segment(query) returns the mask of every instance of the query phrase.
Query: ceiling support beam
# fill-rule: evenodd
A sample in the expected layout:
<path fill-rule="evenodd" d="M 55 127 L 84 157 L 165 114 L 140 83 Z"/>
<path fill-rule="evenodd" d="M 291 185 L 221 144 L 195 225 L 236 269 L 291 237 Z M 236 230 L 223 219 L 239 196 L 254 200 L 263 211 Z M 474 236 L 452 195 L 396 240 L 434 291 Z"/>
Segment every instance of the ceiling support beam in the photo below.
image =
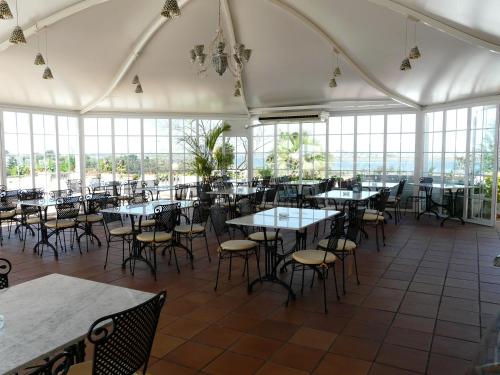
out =
<path fill-rule="evenodd" d="M 36 33 L 40 30 L 44 28 L 52 25 L 62 20 L 75 14 L 97 5 L 98 5 L 106 2 L 110 0 L 82 0 L 77 3 L 65 8 L 58 11 L 38 21 L 34 24 L 30 26 L 23 29 L 26 38 L 28 38 Z M 12 46 L 8 39 L 0 42 L 0 52 L 5 50 Z"/>
<path fill-rule="evenodd" d="M 368 84 L 374 88 L 385 94 L 395 101 L 417 109 L 421 111 L 421 105 L 413 101 L 394 92 L 387 87 L 346 53 L 332 37 L 316 23 L 299 11 L 293 7 L 284 3 L 282 0 L 268 0 L 288 13 L 294 16 L 304 23 L 304 25 L 308 27 L 314 31 L 328 43 L 334 49 L 338 52 L 354 71 L 356 73 Z"/>
<path fill-rule="evenodd" d="M 230 46 L 230 51 L 232 51 L 237 42 L 236 36 L 234 28 L 234 25 L 229 6 L 228 0 L 222 0 L 221 4 L 222 6 L 222 10 L 226 20 L 226 25 L 228 29 Z M 249 114 L 249 110 L 245 94 L 245 89 L 244 76 L 243 78 L 244 71 L 241 72 L 241 77 L 239 77 L 241 85 L 241 89 L 240 90 L 241 94 L 241 98 L 247 114 Z M 233 54 L 230 52 L 230 56 Z"/>
<path fill-rule="evenodd" d="M 397 1 L 391 0 L 369 0 L 371 2 L 389 9 L 405 16 L 409 16 L 418 20 L 428 26 L 469 44 L 486 49 L 494 53 L 500 54 L 500 45 L 495 43 L 490 42 L 470 33 L 469 31 L 456 26 L 452 26 L 436 19 L 430 15 L 401 4 Z"/>
<path fill-rule="evenodd" d="M 111 94 L 131 68 L 136 60 L 138 59 L 144 49 L 154 36 L 169 19 L 159 15 L 148 27 L 141 35 L 140 37 L 133 47 L 131 51 L 120 67 L 107 88 L 95 99 L 83 108 L 79 113 L 84 114 L 92 110 Z M 191 0 L 179 1 L 179 6 L 182 10 Z"/>

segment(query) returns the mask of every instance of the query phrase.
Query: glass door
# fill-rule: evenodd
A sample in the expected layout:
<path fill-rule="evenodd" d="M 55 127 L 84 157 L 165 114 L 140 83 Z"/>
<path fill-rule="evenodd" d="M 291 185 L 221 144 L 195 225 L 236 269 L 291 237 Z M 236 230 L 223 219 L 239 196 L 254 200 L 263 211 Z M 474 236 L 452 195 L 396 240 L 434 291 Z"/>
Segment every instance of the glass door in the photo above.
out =
<path fill-rule="evenodd" d="M 469 189 L 466 190 L 466 220 L 485 225 L 494 225 L 496 217 L 496 209 L 498 198 L 498 185 L 497 181 L 498 175 L 496 138 L 498 137 L 496 124 L 497 114 L 497 110 L 496 106 L 480 106 L 471 108 L 470 114 L 471 118 L 470 125 L 468 168 L 468 177 Z"/>

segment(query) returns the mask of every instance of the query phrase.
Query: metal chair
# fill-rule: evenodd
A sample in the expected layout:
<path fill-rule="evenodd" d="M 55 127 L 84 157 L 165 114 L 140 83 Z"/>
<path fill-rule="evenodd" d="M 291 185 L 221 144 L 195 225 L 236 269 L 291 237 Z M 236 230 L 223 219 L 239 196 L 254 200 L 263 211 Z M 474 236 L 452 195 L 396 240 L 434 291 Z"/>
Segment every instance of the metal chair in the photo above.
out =
<path fill-rule="evenodd" d="M 190 223 L 175 226 L 174 231 L 177 240 L 179 243 L 183 237 L 189 244 L 189 252 L 192 256 L 193 252 L 193 240 L 199 238 L 203 237 L 205 241 L 206 249 L 207 254 L 209 262 L 211 262 L 211 258 L 209 250 L 206 232 L 206 228 L 210 214 L 210 210 L 209 207 L 204 205 L 199 202 L 194 202 L 193 207 L 192 215 Z"/>
<path fill-rule="evenodd" d="M 48 238 L 54 235 L 56 236 L 55 251 L 56 251 L 55 255 L 57 259 L 57 255 L 58 243 L 63 248 L 60 236 L 61 232 L 63 235 L 64 245 L 64 249 L 66 249 L 66 242 L 65 231 L 69 229 L 72 233 L 70 241 L 70 248 L 73 248 L 74 239 L 78 236 L 77 230 L 78 226 L 78 222 L 77 219 L 80 213 L 81 203 L 81 197 L 66 197 L 64 198 L 58 198 L 56 202 L 56 218 L 53 220 L 49 220 L 42 224 L 48 231 L 52 231 L 48 234 Z M 78 240 L 77 242 L 80 254 L 81 254 L 80 242 Z M 40 255 L 43 256 L 43 247 Z"/>
<path fill-rule="evenodd" d="M 102 212 L 104 225 L 104 229 L 107 245 L 105 262 L 104 266 L 105 270 L 107 266 L 110 244 L 113 242 L 122 242 L 122 264 L 125 259 L 125 243 L 128 243 L 129 254 L 130 252 L 130 246 L 132 241 L 133 229 L 131 226 L 124 226 L 123 223 L 122 215 L 118 213 L 114 213 Z M 117 198 L 110 198 L 107 203 L 107 208 L 118 207 L 119 205 Z"/>
<path fill-rule="evenodd" d="M 21 218 L 18 225 L 15 230 L 19 232 L 20 239 L 23 241 L 23 252 L 25 249 L 27 233 L 30 231 L 33 237 L 35 235 L 34 231 L 33 226 L 38 226 L 37 230 L 38 240 L 40 240 L 39 236 L 40 234 L 39 230 L 41 225 L 41 219 L 39 209 L 39 207 L 21 204 L 20 208 Z M 39 189 L 29 189 L 27 190 L 23 190 L 19 192 L 19 200 L 22 201 L 42 199 L 44 195 L 43 191 Z M 23 232 L 23 227 L 24 229 L 24 235 Z"/>
<path fill-rule="evenodd" d="M 149 259 L 153 258 L 153 272 L 156 281 L 157 271 L 157 256 L 156 251 L 158 247 L 165 247 L 162 253 L 163 255 L 168 247 L 169 251 L 170 259 L 173 251 L 176 263 L 177 272 L 180 273 L 177 257 L 173 243 L 173 233 L 177 220 L 178 214 L 180 210 L 180 205 L 175 203 L 173 204 L 155 206 L 154 222 L 155 221 L 153 230 L 149 232 L 143 232 L 137 235 L 136 237 L 139 242 L 142 249 L 149 249 Z M 132 267 L 135 269 L 135 259 Z M 191 264 L 193 261 L 191 255 Z"/>
<path fill-rule="evenodd" d="M 92 324 L 87 335 L 87 339 L 94 347 L 93 360 L 73 365 L 68 371 L 68 375 L 102 375 L 121 374 L 125 375 L 146 374 L 148 367 L 149 359 L 162 308 L 166 300 L 166 292 L 162 291 L 151 299 L 133 308 L 117 313 L 102 317 Z"/>
<path fill-rule="evenodd" d="M 243 258 L 245 262 L 244 271 L 247 276 L 247 289 L 250 285 L 249 272 L 249 264 L 248 260 L 252 253 L 254 254 L 257 260 L 257 266 L 259 277 L 261 276 L 258 258 L 258 243 L 250 240 L 230 240 L 221 242 L 221 240 L 225 234 L 230 235 L 227 224 L 226 223 L 228 215 L 227 209 L 222 206 L 215 205 L 210 208 L 210 218 L 216 237 L 219 246 L 217 250 L 219 258 L 218 263 L 216 279 L 214 290 L 217 290 L 221 264 L 222 260 L 227 259 L 224 257 L 229 256 L 229 271 L 228 280 L 231 276 L 232 260 L 233 256 Z"/>
<path fill-rule="evenodd" d="M 12 268 L 12 265 L 9 260 L 8 260 L 4 258 L 0 258 L 0 289 L 8 288 L 9 286 L 8 274 L 9 274 Z"/>
<path fill-rule="evenodd" d="M 380 251 L 379 240 L 378 227 L 380 227 L 382 234 L 383 244 L 385 247 L 385 232 L 384 228 L 385 222 L 384 211 L 385 213 L 386 205 L 387 201 L 390 194 L 390 189 L 384 187 L 379 193 L 376 197 L 374 205 L 375 209 L 365 211 L 363 218 L 363 230 L 366 224 L 374 226 L 376 235 L 376 239 L 377 251 Z"/>
<path fill-rule="evenodd" d="M 30 370 L 36 368 L 34 371 L 29 373 L 29 375 L 64 375 L 68 374 L 70 367 L 74 362 L 74 355 L 71 353 L 66 351 L 61 353 L 60 353 L 50 359 L 47 359 L 46 363 L 40 366 L 36 366 L 27 370 Z"/>
<path fill-rule="evenodd" d="M 334 252 L 338 247 L 338 243 L 343 233 L 344 227 L 345 215 L 338 215 L 332 223 L 331 228 L 331 234 L 326 248 L 319 250 L 300 250 L 292 253 L 292 272 L 290 280 L 290 290 L 292 289 L 294 274 L 297 268 L 302 268 L 302 274 L 301 293 L 303 293 L 304 285 L 304 277 L 306 267 L 313 270 L 311 288 L 313 285 L 314 277 L 317 272 L 323 282 L 323 291 L 324 309 L 325 315 L 328 311 L 327 306 L 326 285 L 326 281 L 328 277 L 329 270 L 332 268 L 337 300 L 341 299 L 339 298 L 335 267 L 335 263 L 338 259 Z M 286 304 L 288 306 L 290 296 L 289 292 Z"/>
<path fill-rule="evenodd" d="M 103 217 L 99 210 L 106 208 L 109 197 L 109 193 L 96 193 L 85 196 L 87 197 L 83 205 L 84 209 L 84 214 L 77 217 L 77 221 L 83 230 L 83 232 L 77 237 L 77 241 L 80 242 L 82 237 L 86 236 L 86 241 L 87 253 L 88 251 L 88 240 L 90 237 L 91 243 L 95 239 L 99 247 L 101 246 L 101 241 L 95 234 L 93 231 L 93 225 L 99 223 L 104 226 Z"/>
<path fill-rule="evenodd" d="M 401 179 L 398 185 L 398 188 L 396 193 L 394 197 L 389 196 L 387 203 L 387 208 L 393 208 L 394 212 L 394 217 L 395 225 L 397 225 L 399 221 L 400 221 L 402 216 L 401 211 L 401 198 L 404 188 L 406 181 L 406 179 Z M 390 214 L 387 210 L 386 212 L 390 215 Z"/>
<path fill-rule="evenodd" d="M 410 201 L 414 210 L 415 216 L 418 215 L 419 207 L 420 202 L 426 201 L 428 195 L 432 195 L 432 187 L 418 186 L 418 191 L 417 195 L 412 195 L 407 197 L 405 203 L 405 210 L 408 206 L 408 201 Z M 433 177 L 420 177 L 418 181 L 419 184 L 433 184 Z M 422 195 L 423 192 L 423 197 Z"/>
<path fill-rule="evenodd" d="M 10 240 L 11 228 L 13 222 L 17 221 L 16 216 L 19 213 L 16 211 L 18 198 L 19 193 L 18 190 L 14 190 L 10 191 L 4 191 L 0 193 L 0 245 L 3 246 L 3 222 L 9 222 L 8 230 L 10 235 L 8 237 Z"/>

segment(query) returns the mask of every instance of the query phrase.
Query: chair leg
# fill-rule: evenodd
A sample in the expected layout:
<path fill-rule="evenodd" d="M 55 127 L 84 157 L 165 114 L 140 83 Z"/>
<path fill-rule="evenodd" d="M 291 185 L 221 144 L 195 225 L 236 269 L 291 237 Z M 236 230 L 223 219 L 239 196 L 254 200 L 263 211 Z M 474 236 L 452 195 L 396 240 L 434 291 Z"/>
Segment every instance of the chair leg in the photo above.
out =
<path fill-rule="evenodd" d="M 338 292 L 338 288 L 336 274 L 335 265 L 333 265 L 333 275 L 335 286 L 337 301 L 340 301 L 340 297 Z"/>
<path fill-rule="evenodd" d="M 305 266 L 303 263 L 302 268 L 302 275 L 301 290 L 301 294 L 303 294 L 304 285 L 305 271 Z"/>
<path fill-rule="evenodd" d="M 248 252 L 247 250 L 245 253 L 245 256 L 246 269 L 247 279 L 247 289 L 249 292 L 250 288 L 250 282 L 249 269 Z"/>
<path fill-rule="evenodd" d="M 230 253 L 229 265 L 229 269 L 228 280 L 231 280 L 232 263 L 232 253 Z"/>
<path fill-rule="evenodd" d="M 295 264 L 292 263 L 292 271 L 290 279 L 289 286 L 290 290 L 292 290 L 293 279 L 295 270 Z M 287 297 L 286 306 L 288 306 L 290 298 L 290 292 L 289 292 Z"/>
<path fill-rule="evenodd" d="M 214 291 L 216 291 L 217 290 L 219 277 L 221 261 L 222 256 L 220 253 L 218 257 L 219 258 L 218 263 L 216 278 L 216 282 L 215 284 Z"/>
<path fill-rule="evenodd" d="M 178 273 L 180 273 L 180 270 L 177 257 L 175 248 L 173 245 L 171 251 L 173 251 L 174 257 L 176 264 L 176 268 Z"/>
<path fill-rule="evenodd" d="M 357 283 L 359 286 L 360 284 L 358 273 L 357 260 L 356 254 L 356 250 L 353 250 L 353 254 L 355 270 Z"/>
<path fill-rule="evenodd" d="M 343 295 L 347 294 L 346 293 L 346 289 L 345 284 L 346 284 L 345 275 L 345 257 L 343 256 L 341 260 L 342 266 L 342 275 L 343 291 Z"/>
<path fill-rule="evenodd" d="M 385 230 L 385 225 L 382 221 L 381 225 L 382 237 L 383 241 L 383 245 L 386 246 L 385 239 L 386 241 Z"/>
<path fill-rule="evenodd" d="M 324 308 L 324 313 L 326 314 L 328 313 L 327 306 L 326 286 L 326 283 L 327 273 L 323 271 L 322 273 L 323 285 L 323 290 Z"/>
<path fill-rule="evenodd" d="M 105 260 L 104 269 L 106 269 L 108 260 L 108 257 L 110 245 L 109 239 L 107 242 L 106 255 Z"/>
<path fill-rule="evenodd" d="M 206 234 L 205 232 L 204 236 L 206 247 L 206 249 L 208 257 L 209 262 L 211 262 L 211 258 L 209 250 L 207 238 Z"/>
<path fill-rule="evenodd" d="M 260 260 L 260 256 L 258 255 L 259 251 L 260 251 L 258 247 L 254 249 L 256 250 L 255 251 L 256 259 L 257 268 L 259 279 L 261 279 Z"/>
<path fill-rule="evenodd" d="M 153 270 L 154 276 L 155 282 L 157 279 L 157 262 L 156 251 L 156 247 L 154 244 L 152 248 L 153 256 L 153 266 L 154 272 Z"/>
<path fill-rule="evenodd" d="M 381 251 L 380 250 L 379 245 L 379 239 L 378 228 L 378 224 L 375 225 L 376 238 L 377 252 Z"/>

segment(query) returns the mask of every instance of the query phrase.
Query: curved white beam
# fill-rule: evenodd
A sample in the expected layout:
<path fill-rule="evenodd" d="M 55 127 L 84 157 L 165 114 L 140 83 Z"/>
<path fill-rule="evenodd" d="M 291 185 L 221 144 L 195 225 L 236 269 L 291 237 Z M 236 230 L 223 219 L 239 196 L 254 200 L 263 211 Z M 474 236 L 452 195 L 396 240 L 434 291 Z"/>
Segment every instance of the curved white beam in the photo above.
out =
<path fill-rule="evenodd" d="M 131 51 L 118 70 L 108 87 L 104 90 L 102 94 L 87 105 L 80 111 L 81 114 L 85 114 L 93 109 L 102 101 L 109 96 L 121 81 L 139 56 L 141 52 L 159 30 L 169 19 L 159 15 L 148 27 L 141 35 L 140 39 L 136 42 Z M 182 10 L 190 0 L 179 0 L 179 6 Z"/>
<path fill-rule="evenodd" d="M 23 28 L 24 33 L 26 38 L 28 38 L 36 33 L 36 32 L 57 22 L 89 8 L 109 1 L 110 0 L 82 0 L 82 1 L 60 10 L 38 21 L 34 24 L 26 28 Z M 8 39 L 0 42 L 0 52 L 5 50 L 12 46 Z"/>
<path fill-rule="evenodd" d="M 347 54 L 331 36 L 317 24 L 305 15 L 293 7 L 284 3 L 282 0 L 269 0 L 269 1 L 300 20 L 308 27 L 314 31 L 320 36 L 337 51 L 357 74 L 359 74 L 364 81 L 371 86 L 385 94 L 395 101 L 417 109 L 421 110 L 421 105 L 413 101 L 394 92 L 388 88 L 381 82 L 377 79 L 369 72 L 363 68 Z"/>
<path fill-rule="evenodd" d="M 236 35 L 234 29 L 234 25 L 229 6 L 228 0 L 222 0 L 221 4 L 222 6 L 222 10 L 226 20 L 226 25 L 228 29 L 230 46 L 230 50 L 232 51 L 236 43 Z M 244 70 L 240 78 L 241 86 L 240 92 L 241 90 L 241 98 L 248 116 L 249 114 L 249 109 L 247 103 L 244 88 L 245 85 L 243 76 Z"/>
<path fill-rule="evenodd" d="M 371 2 L 389 9 L 405 16 L 410 16 L 418 20 L 428 26 L 474 46 L 485 48 L 491 52 L 500 54 L 500 45 L 490 42 L 468 32 L 458 27 L 449 25 L 432 17 L 432 16 L 399 3 L 398 1 L 390 0 L 369 0 Z"/>

